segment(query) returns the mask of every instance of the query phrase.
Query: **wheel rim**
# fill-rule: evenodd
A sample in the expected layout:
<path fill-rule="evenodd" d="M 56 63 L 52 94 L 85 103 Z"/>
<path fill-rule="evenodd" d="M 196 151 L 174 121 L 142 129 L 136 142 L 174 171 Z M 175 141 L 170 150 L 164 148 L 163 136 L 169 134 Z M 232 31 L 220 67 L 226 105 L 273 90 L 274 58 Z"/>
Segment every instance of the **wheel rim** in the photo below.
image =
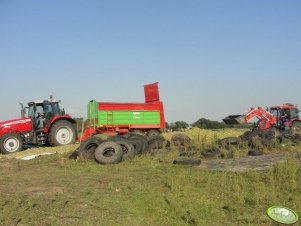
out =
<path fill-rule="evenodd" d="M 19 149 L 20 145 L 19 141 L 15 138 L 9 137 L 11 138 L 7 138 L 4 142 L 4 147 L 7 152 L 15 152 Z"/>
<path fill-rule="evenodd" d="M 58 130 L 56 135 L 56 139 L 59 144 L 63 144 L 62 145 L 71 143 L 71 142 L 73 138 L 73 133 L 71 129 L 67 127 L 63 127 Z"/>

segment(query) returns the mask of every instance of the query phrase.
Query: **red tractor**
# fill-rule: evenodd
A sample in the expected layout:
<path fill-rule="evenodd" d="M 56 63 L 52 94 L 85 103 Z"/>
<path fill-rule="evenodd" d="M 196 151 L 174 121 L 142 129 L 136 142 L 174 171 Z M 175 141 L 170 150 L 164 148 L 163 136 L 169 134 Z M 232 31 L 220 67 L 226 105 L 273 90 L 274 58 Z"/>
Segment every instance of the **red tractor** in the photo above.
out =
<path fill-rule="evenodd" d="M 240 124 L 246 123 L 250 121 L 255 118 L 259 119 L 258 120 L 254 129 L 263 130 L 267 130 L 271 128 L 276 128 L 282 131 L 290 131 L 293 135 L 297 134 L 301 135 L 301 122 L 299 116 L 299 111 L 296 105 L 291 104 L 287 103 L 287 104 L 271 107 L 268 111 L 260 107 L 254 108 L 250 108 L 250 110 L 242 115 L 231 115 L 223 119 L 224 122 L 229 125 Z"/>
<path fill-rule="evenodd" d="M 75 142 L 77 135 L 75 127 L 75 120 L 69 115 L 65 114 L 65 111 L 60 109 L 59 104 L 60 101 L 53 101 L 51 96 L 50 101 L 37 101 L 29 102 L 27 107 L 24 108 L 21 103 L 21 118 L 2 122 L 0 122 L 0 151 L 4 154 L 16 152 L 22 150 L 24 145 L 43 145 L 47 144 L 51 146 L 55 146 L 71 144 Z"/>

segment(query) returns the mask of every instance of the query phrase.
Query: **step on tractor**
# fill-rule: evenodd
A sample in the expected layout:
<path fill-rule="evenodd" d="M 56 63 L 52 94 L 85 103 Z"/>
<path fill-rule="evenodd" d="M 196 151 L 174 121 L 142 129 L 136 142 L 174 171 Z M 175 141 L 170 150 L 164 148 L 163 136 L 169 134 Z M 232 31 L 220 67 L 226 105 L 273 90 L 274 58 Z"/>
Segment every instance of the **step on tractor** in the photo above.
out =
<path fill-rule="evenodd" d="M 281 132 L 289 132 L 294 135 L 301 135 L 301 122 L 299 116 L 299 111 L 296 105 L 291 104 L 287 103 L 285 104 L 271 107 L 270 109 L 265 109 L 261 107 L 253 107 L 249 109 L 249 111 L 241 115 L 230 115 L 223 119 L 224 122 L 229 125 L 242 124 L 247 123 L 256 118 L 258 119 L 253 128 L 253 130 L 258 130 L 263 131 L 271 129 L 275 129 L 275 128 Z"/>
<path fill-rule="evenodd" d="M 0 122 L 0 149 L 1 153 L 6 154 L 16 152 L 22 150 L 24 146 L 29 145 L 41 146 L 46 144 L 52 146 L 68 145 L 69 144 L 75 143 L 77 136 L 75 125 L 75 120 L 69 115 L 65 113 L 64 109 L 62 110 L 59 105 L 60 101 L 54 101 L 50 96 L 50 100 L 29 102 L 27 107 L 23 107 L 21 103 L 21 118 L 2 122 Z"/>

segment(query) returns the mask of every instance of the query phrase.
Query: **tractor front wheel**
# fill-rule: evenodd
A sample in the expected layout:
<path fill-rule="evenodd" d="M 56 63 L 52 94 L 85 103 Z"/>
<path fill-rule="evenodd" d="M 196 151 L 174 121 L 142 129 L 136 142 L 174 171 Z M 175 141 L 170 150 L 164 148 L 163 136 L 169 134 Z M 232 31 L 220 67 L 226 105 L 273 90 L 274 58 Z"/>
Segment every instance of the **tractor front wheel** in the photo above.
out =
<path fill-rule="evenodd" d="M 293 123 L 291 129 L 292 134 L 295 135 L 301 135 L 301 121 L 296 121 L 294 122 Z"/>
<path fill-rule="evenodd" d="M 52 126 L 49 134 L 48 141 L 51 146 L 58 146 L 71 144 L 75 143 L 76 137 L 76 132 L 74 124 L 68 121 L 62 120 L 55 122 L 53 126 Z"/>
<path fill-rule="evenodd" d="M 21 151 L 23 148 L 23 144 L 22 137 L 17 133 L 7 133 L 2 136 L 0 140 L 0 149 L 1 153 L 6 154 L 13 153 L 19 151 Z"/>

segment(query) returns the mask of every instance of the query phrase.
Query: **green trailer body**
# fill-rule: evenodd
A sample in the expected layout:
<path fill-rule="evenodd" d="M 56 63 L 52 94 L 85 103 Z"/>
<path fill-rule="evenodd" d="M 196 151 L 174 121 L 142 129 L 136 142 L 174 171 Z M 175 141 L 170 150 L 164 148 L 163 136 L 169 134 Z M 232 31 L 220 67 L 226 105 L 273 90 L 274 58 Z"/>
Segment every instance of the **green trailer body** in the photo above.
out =
<path fill-rule="evenodd" d="M 88 106 L 88 124 L 84 131 L 81 141 L 85 139 L 93 134 L 108 133 L 125 133 L 130 132 L 135 130 L 139 130 L 143 132 L 150 132 L 156 130 L 165 129 L 165 122 L 163 104 L 160 100 L 159 95 L 158 87 L 158 83 L 152 83 L 144 86 L 145 99 L 145 103 L 128 103 L 106 102 L 98 102 L 94 100 L 89 101 Z"/>

